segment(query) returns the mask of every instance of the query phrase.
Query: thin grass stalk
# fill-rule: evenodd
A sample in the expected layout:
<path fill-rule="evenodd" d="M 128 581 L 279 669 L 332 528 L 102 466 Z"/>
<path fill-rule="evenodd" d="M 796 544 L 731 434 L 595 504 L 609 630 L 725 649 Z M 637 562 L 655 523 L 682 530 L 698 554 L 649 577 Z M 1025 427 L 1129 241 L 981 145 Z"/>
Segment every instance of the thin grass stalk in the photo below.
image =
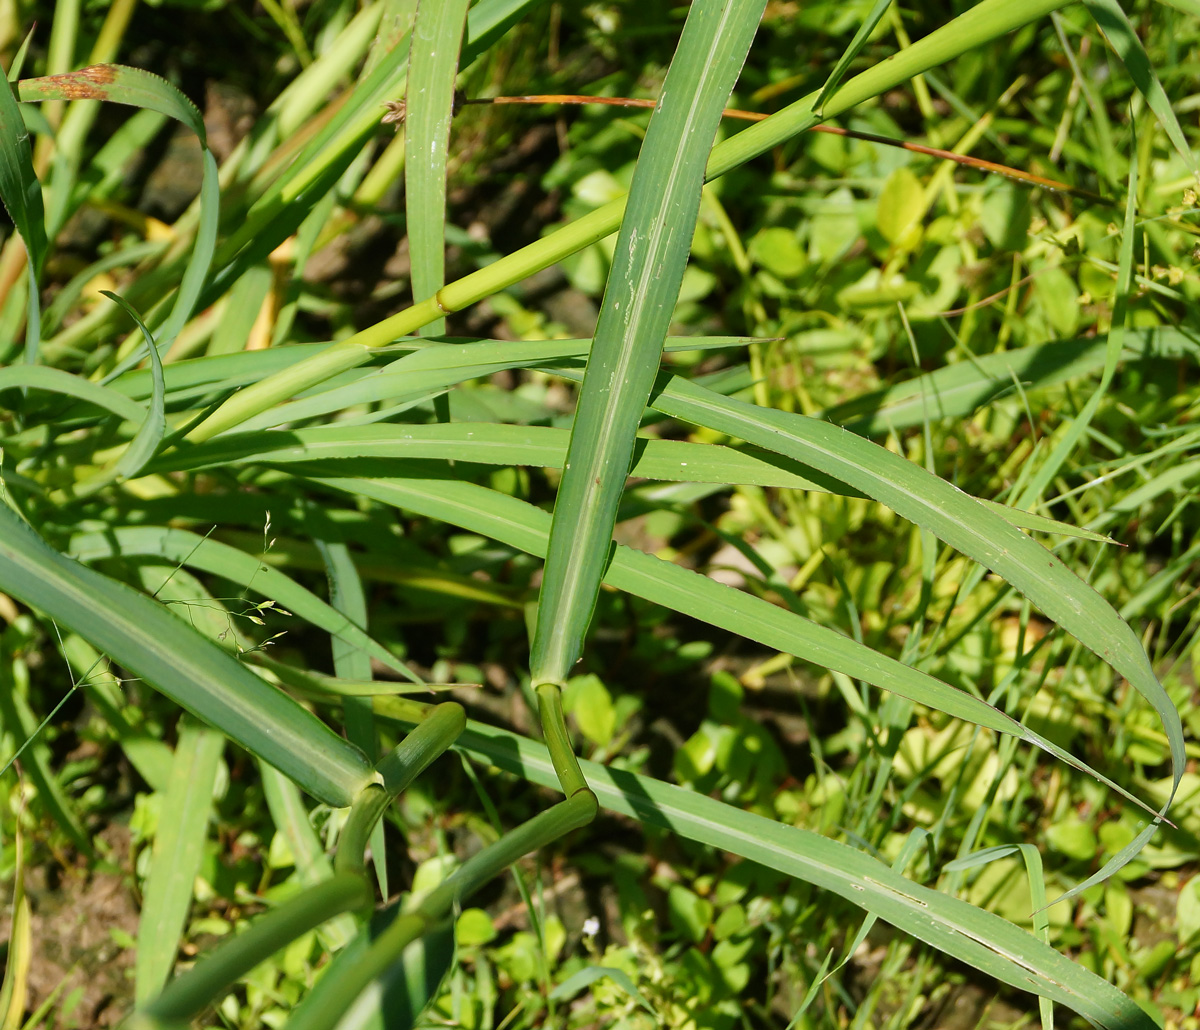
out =
<path fill-rule="evenodd" d="M 523 856 L 541 848 L 593 819 L 597 810 L 596 797 L 588 790 L 559 803 L 529 820 L 471 858 L 440 885 L 422 898 L 412 910 L 399 915 L 377 937 L 358 961 L 341 969 L 336 984 L 321 984 L 306 997 L 289 1021 L 287 1030 L 333 1030 L 350 1004 L 371 983 L 385 973 L 409 945 L 441 924 L 452 911 L 481 887 Z"/>
<path fill-rule="evenodd" d="M 377 763 L 376 770 L 383 778 L 382 784 L 369 784 L 355 799 L 340 840 L 335 860 L 335 871 L 362 874 L 365 868 L 365 852 L 373 828 L 390 802 L 402 792 L 417 776 L 450 747 L 465 728 L 466 716 L 462 706 L 452 701 L 437 706 L 386 756 Z"/>
<path fill-rule="evenodd" d="M 558 231 L 444 287 L 408 309 L 331 346 L 327 351 L 239 391 L 188 434 L 190 440 L 203 441 L 235 427 L 257 414 L 334 375 L 365 363 L 378 348 L 417 331 L 431 319 L 464 309 L 606 237 L 620 225 L 627 199 L 621 196 Z M 1069 0 L 985 0 L 901 52 L 849 80 L 818 110 L 818 90 L 714 147 L 706 169 L 706 181 L 716 178 L 830 117 L 834 117 L 928 69 L 962 55 L 1066 5 Z"/>
<path fill-rule="evenodd" d="M 233 936 L 199 961 L 194 968 L 173 980 L 159 995 L 144 1006 L 139 1013 L 146 1020 L 159 1023 L 186 1023 L 199 1017 L 205 1010 L 223 997 L 236 982 L 277 951 L 311 930 L 343 913 L 359 910 L 371 903 L 371 890 L 364 877 L 337 871 L 332 877 L 256 919 L 249 928 Z"/>

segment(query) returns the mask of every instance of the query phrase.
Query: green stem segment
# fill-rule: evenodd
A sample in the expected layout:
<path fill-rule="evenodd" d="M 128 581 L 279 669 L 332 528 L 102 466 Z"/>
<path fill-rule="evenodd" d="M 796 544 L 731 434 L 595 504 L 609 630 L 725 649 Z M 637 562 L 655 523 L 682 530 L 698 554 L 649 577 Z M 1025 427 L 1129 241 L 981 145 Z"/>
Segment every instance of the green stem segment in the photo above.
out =
<path fill-rule="evenodd" d="M 335 860 L 335 871 L 363 875 L 365 871 L 365 852 L 372 830 L 387 807 L 429 764 L 448 749 L 462 732 L 466 724 L 465 712 L 460 704 L 450 702 L 436 705 L 393 750 L 376 764 L 376 771 L 382 775 L 383 784 L 370 784 L 354 798 L 348 820 L 340 839 Z"/>
<path fill-rule="evenodd" d="M 359 793 L 352 804 L 348 818 L 339 838 L 334 864 L 335 872 L 339 874 L 344 873 L 365 876 L 365 854 L 372 830 L 394 797 L 378 784 L 370 784 Z"/>
<path fill-rule="evenodd" d="M 358 910 L 372 902 L 371 890 L 365 877 L 336 872 L 333 877 L 295 897 L 257 919 L 247 930 L 233 937 L 202 960 L 191 970 L 172 981 L 161 994 L 144 1007 L 140 1014 L 149 1025 L 168 1023 L 189 1023 L 229 990 L 234 984 L 277 950 L 343 912 Z"/>
<path fill-rule="evenodd" d="M 437 294 L 334 345 L 320 354 L 243 389 L 187 434 L 191 441 L 200 442 L 220 434 L 332 376 L 365 363 L 377 348 L 416 331 L 441 315 L 459 311 L 608 236 L 620 226 L 627 198 L 619 197 L 560 230 L 442 288 Z M 706 180 L 714 179 L 792 137 L 914 77 L 1066 5 L 1069 0 L 982 0 L 977 5 L 900 52 L 846 82 L 817 110 L 818 90 L 714 147 L 706 169 Z"/>
<path fill-rule="evenodd" d="M 409 945 L 444 921 L 465 899 L 517 860 L 592 820 L 598 810 L 595 795 L 585 787 L 585 792 L 576 794 L 531 819 L 471 858 L 438 887 L 423 897 L 413 910 L 399 915 L 375 939 L 360 960 L 340 970 L 334 989 L 322 990 L 319 985 L 305 1000 L 289 1021 L 287 1030 L 330 1030 L 337 1025 L 352 1001 L 395 962 Z"/>
<path fill-rule="evenodd" d="M 543 735 L 561 785 L 569 799 L 584 791 L 591 792 L 582 773 L 567 732 L 562 704 L 560 684 L 553 682 L 539 683 L 536 689 Z"/>
<path fill-rule="evenodd" d="M 336 854 L 334 875 L 258 919 L 249 929 L 225 943 L 186 974 L 179 977 L 138 1013 L 141 1026 L 153 1027 L 190 1022 L 267 957 L 324 922 L 346 911 L 370 912 L 375 897 L 365 873 L 365 852 L 373 827 L 394 798 L 434 760 L 452 745 L 466 726 L 465 711 L 453 701 L 433 707 L 397 747 L 379 762 L 375 768 L 382 776 L 384 784 L 370 783 L 356 795 Z"/>
<path fill-rule="evenodd" d="M 385 790 L 393 797 L 400 793 L 435 759 L 451 747 L 465 729 L 466 717 L 463 707 L 456 702 L 446 702 L 435 706 L 404 740 L 375 765 L 382 777 Z"/>

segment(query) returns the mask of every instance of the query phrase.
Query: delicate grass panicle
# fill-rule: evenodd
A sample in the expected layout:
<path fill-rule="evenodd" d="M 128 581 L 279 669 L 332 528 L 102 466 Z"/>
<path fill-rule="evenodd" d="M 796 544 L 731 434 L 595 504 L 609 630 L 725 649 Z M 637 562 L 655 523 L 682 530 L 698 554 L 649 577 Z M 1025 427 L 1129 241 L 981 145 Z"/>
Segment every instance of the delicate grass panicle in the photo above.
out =
<path fill-rule="evenodd" d="M 493 1026 L 906 1026 L 942 1020 L 957 959 L 1002 985 L 1048 1028 L 1056 1002 L 1101 1028 L 1149 1027 L 1200 1004 L 1200 895 L 1179 877 L 1199 826 L 1185 730 L 1196 714 L 1184 676 L 1200 626 L 1194 604 L 1196 396 L 1179 363 L 1196 360 L 1195 169 L 1182 75 L 1187 4 L 1128 13 L 1114 0 L 985 0 L 939 25 L 882 1 L 854 11 L 826 0 L 781 14 L 762 0 L 692 0 L 681 26 L 666 9 L 546 8 L 527 0 L 216 6 L 254 36 L 269 81 L 292 77 L 239 142 L 211 145 L 201 111 L 167 78 L 112 62 L 139 30 L 131 2 L 57 7 L 45 54 L 36 35 L 13 54 L 0 100 L 0 195 L 14 228 L 0 248 L 0 707 L 13 793 L 13 928 L 0 1006 L 5 1028 L 69 1015 L 59 995 L 33 999 L 27 969 L 38 957 L 23 880 L 31 852 L 97 859 L 90 827 L 119 817 L 133 827 L 142 891 L 129 1025 L 342 1027 Z M 579 107 L 558 124 L 558 157 L 530 159 L 569 217 L 507 253 L 482 206 L 468 232 L 447 215 L 476 201 L 448 190 L 447 164 L 505 196 L 487 148 L 517 131 L 516 107 L 458 107 L 513 81 L 534 101 L 584 67 L 614 68 L 596 90 L 627 96 L 655 82 L 652 114 Z M 569 935 L 520 860 L 566 838 L 585 859 L 552 892 L 599 874 L 621 918 Z M 193 202 L 169 225 L 134 208 L 129 187 L 165 127 L 186 130 L 197 155 Z M 405 285 L 342 276 L 361 305 L 318 283 L 323 264 L 386 232 L 407 236 Z M 614 854 L 585 829 L 601 809 L 703 846 Z M 1178 894 L 1178 949 L 1137 939 L 1138 882 Z M 510 340 L 445 337 L 451 317 L 487 300 Z M 555 318 L 596 317 L 572 338 L 519 284 L 536 274 L 573 299 Z M 983 147 L 1024 172 L 1021 185 L 969 169 L 936 159 Z M 746 128 L 720 135 L 736 87 L 741 107 L 805 94 Z M 509 868 L 517 897 L 500 921 L 469 901 Z M 518 726 L 535 707 L 543 742 L 466 716 L 474 703 Z M 206 929 L 225 939 L 180 970 L 181 942 Z M 128 819 L 110 803 L 137 775 L 147 788 Z M 137 109 L 96 140 L 100 103 Z M 926 140 L 919 152 L 880 146 L 903 127 Z M 412 301 L 387 318 L 367 314 L 407 289 Z M 97 218 L 109 228 L 99 249 L 78 234 Z M 845 135 L 801 136 L 834 117 Z M 707 707 L 693 705 L 702 670 L 711 679 Z M 1079 187 L 1030 197 L 1029 181 Z"/>

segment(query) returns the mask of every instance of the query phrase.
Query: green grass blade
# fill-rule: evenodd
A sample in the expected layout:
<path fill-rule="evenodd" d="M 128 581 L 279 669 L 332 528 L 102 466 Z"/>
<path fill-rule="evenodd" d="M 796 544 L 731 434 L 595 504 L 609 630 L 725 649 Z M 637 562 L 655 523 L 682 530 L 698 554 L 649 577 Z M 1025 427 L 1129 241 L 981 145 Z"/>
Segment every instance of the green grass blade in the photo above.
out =
<path fill-rule="evenodd" d="M 161 358 L 153 336 L 135 310 L 121 297 L 108 291 L 101 291 L 125 310 L 141 331 L 146 342 L 151 365 L 152 391 L 150 406 L 146 416 L 134 437 L 117 462 L 113 472 L 117 479 L 128 479 L 136 477 L 156 453 L 166 432 L 165 405 L 165 383 Z"/>
<path fill-rule="evenodd" d="M 1066 1005 L 1099 1027 L 1115 1030 L 1151 1030 L 1155 1024 L 1143 1010 L 1110 984 L 1005 919 L 937 891 L 915 885 L 883 863 L 855 849 L 805 830 L 746 812 L 712 798 L 649 778 L 589 762 L 580 762 L 603 808 L 759 863 L 832 892 L 915 937 L 1001 981 Z M 546 747 L 510 732 L 471 722 L 456 746 L 479 760 L 507 770 L 542 786 L 557 787 L 555 775 Z M 385 715 L 389 710 L 389 699 L 379 699 L 376 707 Z"/>
<path fill-rule="evenodd" d="M 1009 845 L 1000 845 L 983 849 L 945 864 L 942 870 L 946 872 L 963 872 L 1009 856 L 1017 852 L 1021 854 L 1026 870 L 1034 912 L 1032 918 L 1034 932 L 1039 939 L 1048 945 L 1050 941 L 1048 916 L 1045 911 L 1047 904 L 1043 866 L 1040 853 L 1034 845 L 1022 843 Z M 1043 1028 L 1051 1030 L 1053 1024 L 1051 1003 L 1045 997 L 1039 997 L 1039 1007 Z"/>
<path fill-rule="evenodd" d="M 339 540 L 328 540 L 319 535 L 313 537 L 325 564 L 329 586 L 330 606 L 352 625 L 365 627 L 368 617 L 367 604 L 361 581 L 347 545 Z M 371 680 L 370 654 L 356 644 L 335 636 L 331 641 L 335 674 L 339 678 L 362 681 Z M 366 726 L 359 726 L 360 730 L 368 731 L 357 744 L 370 756 L 377 752 L 369 719 Z M 348 730 L 354 720 L 348 717 Z M 347 713 L 356 710 L 348 706 Z"/>
<path fill-rule="evenodd" d="M 221 1001 L 234 984 L 276 952 L 329 920 L 369 904 L 370 893 L 362 877 L 335 875 L 320 884 L 286 900 L 273 910 L 260 916 L 246 929 L 226 939 L 185 973 L 171 982 L 161 994 L 149 1001 L 131 1024 L 144 1030 L 171 1030 L 192 1024 L 209 1007 Z"/>
<path fill-rule="evenodd" d="M 240 662 L 144 594 L 69 559 L 52 549 L 8 507 L 0 504 L 0 589 L 77 633 L 133 673 L 253 753 L 279 768 L 319 799 L 335 806 L 347 806 L 360 788 L 375 778 L 364 755 L 298 704 L 254 675 Z"/>
<path fill-rule="evenodd" d="M 332 527 L 321 524 L 314 513 L 314 539 L 325 565 L 329 588 L 330 605 L 352 625 L 365 628 L 368 623 L 368 607 L 361 580 L 346 542 L 330 538 Z M 368 699 L 346 696 L 342 702 L 347 738 L 372 759 L 378 755 L 379 749 L 371 704 Z M 355 681 L 370 681 L 372 677 L 371 656 L 365 649 L 336 636 L 331 638 L 335 677 Z M 389 897 L 385 835 L 381 820 L 373 828 L 370 841 L 376 875 L 382 897 Z"/>
<path fill-rule="evenodd" d="M 451 478 L 470 478 L 471 469 L 458 467 L 468 463 L 561 468 L 565 460 L 569 432 L 549 427 L 474 423 L 458 425 L 318 427 L 290 432 L 232 434 L 156 461 L 151 471 L 158 473 L 257 463 L 276 465 L 305 464 L 311 471 L 318 466 L 335 475 L 369 477 L 379 473 L 378 459 L 396 459 L 407 464 L 388 466 L 393 475 L 403 469 L 422 479 L 439 471 L 416 463 L 424 459 L 443 459 L 456 464 L 442 473 Z M 866 495 L 817 471 L 759 449 L 742 450 L 720 445 L 638 438 L 630 477 L 682 483 L 738 484 L 834 493 L 855 498 Z M 1112 541 L 1101 533 L 985 500 L 984 504 L 1015 527 L 1104 543 Z"/>
<path fill-rule="evenodd" d="M 150 526 L 112 527 L 101 532 L 76 534 L 70 541 L 68 552 L 74 558 L 86 562 L 137 555 L 154 555 L 172 562 L 211 572 L 270 599 L 289 612 L 323 629 L 353 648 L 360 649 L 410 679 L 413 675 L 407 666 L 344 614 L 320 599 L 285 574 L 239 549 L 185 530 Z"/>
<path fill-rule="evenodd" d="M 1117 0 L 1084 0 L 1084 4 L 1109 44 L 1118 55 L 1136 86 L 1164 129 L 1169 139 L 1193 175 L 1200 174 L 1200 167 L 1179 123 L 1169 100 L 1133 25 Z"/>
<path fill-rule="evenodd" d="M 405 126 L 405 202 L 413 295 L 424 297 L 436 294 L 445 283 L 446 163 L 460 48 L 469 0 L 424 0 L 418 4 L 410 40 Z M 425 335 L 441 335 L 445 330 L 445 318 L 437 318 L 421 328 Z"/>
<path fill-rule="evenodd" d="M 311 357 L 308 362 L 254 384 L 236 394 L 189 434 L 194 441 L 206 440 L 243 423 L 251 417 L 343 371 L 367 362 L 377 349 L 413 331 L 441 313 L 459 311 L 604 238 L 620 225 L 627 204 L 624 197 L 615 199 L 560 230 L 444 287 L 436 301 L 427 297 L 406 310 L 331 346 L 326 352 Z M 1061 7 L 1069 0 L 984 0 L 897 54 L 844 83 L 826 102 L 821 116 L 815 112 L 816 91 L 713 148 L 705 173 L 708 179 L 716 178 L 818 123 L 822 116 L 835 116 L 916 76 Z M 485 5 L 481 3 L 472 10 L 468 28 Z"/>
<path fill-rule="evenodd" d="M 185 725 L 180 731 L 174 760 L 158 817 L 158 827 L 138 925 L 138 945 L 135 995 L 139 1002 L 158 994 L 172 971 L 192 900 L 192 892 L 202 863 L 212 804 L 212 798 L 225 737 L 208 727 Z"/>
<path fill-rule="evenodd" d="M 25 694 L 17 690 L 15 658 L 10 648 L 3 646 L 0 650 L 0 719 L 7 734 L 11 735 L 16 751 L 5 763 L 4 770 L 9 768 L 19 756 L 24 765 L 24 771 L 37 791 L 39 805 L 77 849 L 87 856 L 95 854 L 91 838 L 75 813 L 75 805 L 55 773 L 53 756 L 45 741 L 39 735 L 42 727 L 28 704 Z"/>
<path fill-rule="evenodd" d="M 296 877 L 305 888 L 313 887 L 333 875 L 333 866 L 310 820 L 308 811 L 294 782 L 270 765 L 260 762 L 263 790 L 271 817 L 277 831 L 284 835 L 293 858 Z M 333 952 L 344 947 L 355 937 L 356 925 L 352 915 L 345 913 L 329 920 L 317 931 L 322 943 Z"/>
<path fill-rule="evenodd" d="M 215 158 L 202 137 L 202 176 L 200 196 L 200 224 L 187 265 L 180 280 L 175 300 L 167 319 L 158 330 L 158 345 L 164 354 L 191 316 L 208 275 L 216 243 L 220 201 L 218 171 Z"/>
<path fill-rule="evenodd" d="M 1046 913 L 1047 900 L 1043 865 L 1040 853 L 1034 845 L 1022 842 L 1018 847 L 1025 865 L 1034 910 L 1032 918 L 1034 932 L 1038 938 L 1046 944 L 1050 944 L 1050 934 L 1049 919 Z M 1053 1030 L 1053 1011 L 1051 1002 L 1045 998 L 1039 998 L 1039 1009 L 1043 1030 Z"/>
<path fill-rule="evenodd" d="M 29 47 L 36 32 L 36 26 L 33 26 L 26 34 L 15 54 L 8 69 L 6 77 L 8 81 L 14 85 L 18 81 L 23 70 Z"/>
<path fill-rule="evenodd" d="M 946 713 L 1024 740 L 1096 779 L 1150 813 L 1154 811 L 1119 785 L 1060 747 L 984 701 L 823 626 L 758 597 L 732 589 L 699 574 L 631 548 L 617 546 L 604 576 L 609 584 L 781 651 L 854 677 Z M 448 481 L 335 479 L 320 477 L 316 482 L 432 517 L 480 533 L 539 556 L 546 554 L 550 517 L 540 509 L 519 500 L 473 484 Z"/>
<path fill-rule="evenodd" d="M 655 376 L 687 262 L 698 212 L 706 159 L 724 107 L 735 84 L 765 6 L 762 0 L 700 0 L 691 8 L 640 153 L 573 424 L 571 440 L 559 489 L 531 650 L 531 674 L 534 682 L 563 682 L 581 652 L 609 554 L 616 515 L 631 462 L 636 434 Z"/>
<path fill-rule="evenodd" d="M 1179 714 L 1158 680 L 1136 635 L 1111 606 L 1049 551 L 953 485 L 877 445 L 817 419 L 762 408 L 711 393 L 698 385 L 673 377 L 652 403 L 665 413 L 778 452 L 816 468 L 868 494 L 1007 580 L 1047 615 L 1126 678 L 1157 712 L 1169 741 L 1176 784 L 1184 769 L 1183 735 Z"/>
<path fill-rule="evenodd" d="M 1087 338 L 1055 341 L 979 357 L 951 365 L 826 409 L 821 416 L 860 435 L 875 436 L 920 425 L 925 410 L 931 419 L 955 418 L 969 415 L 1012 391 L 1016 379 L 1027 392 L 1104 370 L 1108 342 L 1103 339 Z M 1127 361 L 1200 355 L 1196 333 L 1174 327 L 1127 329 L 1123 357 Z"/>
<path fill-rule="evenodd" d="M 1101 534 L 1085 528 L 1074 527 L 1066 523 L 1029 512 L 987 499 L 976 498 L 987 508 L 1006 520 L 1010 525 L 1036 532 L 1051 533 L 1078 539 L 1084 539 L 1099 543 L 1115 543 L 1112 539 Z"/>
<path fill-rule="evenodd" d="M 146 419 L 148 414 L 145 408 L 114 390 L 59 369 L 38 366 L 34 367 L 9 366 L 0 370 L 0 390 L 19 388 L 29 388 L 71 396 L 117 415 L 124 420 L 141 425 Z"/>
<path fill-rule="evenodd" d="M 266 763 L 260 763 L 263 780 L 263 792 L 276 830 L 284 835 L 293 859 L 296 877 L 304 887 L 311 887 L 332 875 L 333 867 L 321 841 L 314 830 L 301 794 L 290 779 Z"/>
<path fill-rule="evenodd" d="M 369 476 L 379 471 L 369 463 L 381 459 L 410 459 L 409 469 L 420 478 L 431 474 L 428 468 L 410 464 L 413 459 L 442 459 L 449 462 L 561 468 L 565 461 L 570 432 L 552 427 L 483 423 L 466 424 L 325 426 L 289 431 L 229 434 L 214 441 L 180 450 L 156 462 L 151 470 L 158 473 L 258 463 L 275 465 L 329 463 L 335 474 Z M 860 497 L 865 495 L 817 471 L 760 449 L 736 449 L 728 446 L 638 437 L 629 476 L 663 481 L 747 485 L 827 492 Z M 981 501 L 1011 524 L 1026 529 L 1101 542 L 1112 542 L 1102 534 L 991 501 Z M 448 468 L 446 474 L 457 478 L 458 472 Z"/>
<path fill-rule="evenodd" d="M 181 729 L 168 786 L 161 803 L 150 869 L 147 878 L 138 930 L 135 996 L 140 1003 L 157 994 L 165 984 L 173 968 L 192 899 L 195 879 L 202 861 L 215 784 L 225 737 L 210 728 L 186 725 Z"/>
<path fill-rule="evenodd" d="M 35 277 L 43 265 L 48 248 L 41 185 L 34 171 L 28 131 L 24 123 L 13 86 L 6 80 L 0 91 L 0 197 L 26 247 Z"/>
<path fill-rule="evenodd" d="M 174 452 L 154 462 L 153 471 L 164 472 L 255 463 L 281 464 L 386 459 L 431 459 L 499 465 L 517 465 L 561 468 L 566 459 L 570 431 L 549 427 L 474 422 L 465 424 L 325 426 L 289 431 L 229 434 L 213 441 Z M 670 481 L 749 484 L 811 490 L 847 492 L 847 487 L 820 473 L 761 451 L 744 451 L 725 446 L 681 441 L 637 438 L 630 476 Z M 1051 519 L 1042 519 L 1038 527 L 1058 526 Z M 337 474 L 363 474 L 348 467 Z M 418 474 L 430 475 L 428 468 Z"/>
<path fill-rule="evenodd" d="M 850 43 L 840 55 L 817 98 L 814 105 L 818 112 L 822 109 L 827 98 L 837 89 L 850 66 L 866 44 L 870 36 L 891 4 L 891 0 L 876 0 L 859 27 Z"/>

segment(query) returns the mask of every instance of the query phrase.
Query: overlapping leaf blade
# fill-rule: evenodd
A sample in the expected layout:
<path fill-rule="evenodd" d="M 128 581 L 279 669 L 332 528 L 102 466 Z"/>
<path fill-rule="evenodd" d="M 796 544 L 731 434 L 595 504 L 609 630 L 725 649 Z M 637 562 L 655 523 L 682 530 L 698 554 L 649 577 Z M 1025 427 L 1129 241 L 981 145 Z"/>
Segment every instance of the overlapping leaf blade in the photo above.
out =
<path fill-rule="evenodd" d="M 65 557 L 52 549 L 7 506 L 0 502 L 0 590 L 36 608 L 78 634 L 126 668 L 257 755 L 284 771 L 312 794 L 331 805 L 345 806 L 374 775 L 363 755 L 290 698 L 268 685 L 232 656 L 144 594 Z"/>
<path fill-rule="evenodd" d="M 586 776 L 604 808 L 748 859 L 833 892 L 908 933 L 1006 983 L 1062 1003 L 1100 1027 L 1116 1030 L 1149 1030 L 1155 1025 L 1141 1008 L 1108 983 L 1007 920 L 962 901 L 918 885 L 863 852 L 820 835 L 747 812 L 718 800 L 646 777 L 582 761 Z M 553 789 L 558 784 L 545 746 L 510 732 L 472 722 L 456 746 L 478 759 Z M 376 702 L 383 714 L 391 710 L 388 698 Z"/>
<path fill-rule="evenodd" d="M 203 441 L 247 422 L 251 417 L 325 380 L 329 376 L 369 361 L 377 349 L 419 328 L 441 312 L 459 311 L 611 234 L 621 223 L 627 200 L 621 196 L 550 235 L 444 287 L 436 299 L 427 297 L 413 306 L 309 357 L 307 361 L 251 385 L 231 398 L 189 434 L 192 440 Z M 846 82 L 826 101 L 820 114 L 814 110 L 819 94 L 815 92 L 719 144 L 712 151 L 705 170 L 706 179 L 714 179 L 818 123 L 822 117 L 833 117 L 919 74 L 1063 7 L 1068 0 L 1030 0 L 1021 4 L 1005 0 L 983 0 L 968 11 L 925 36 L 906 49 Z M 468 18 L 468 39 L 473 40 L 474 15 L 485 7 L 479 3 Z"/>
<path fill-rule="evenodd" d="M 118 65 L 105 64 L 92 66 L 72 72 L 24 80 L 19 84 L 20 98 L 25 102 L 54 99 L 92 99 L 130 105 L 163 114 L 180 122 L 196 134 L 202 144 L 202 174 L 199 227 L 186 268 L 179 282 L 175 301 L 166 319 L 158 329 L 158 346 L 165 350 L 172 342 L 192 313 L 209 269 L 216 243 L 219 209 L 218 168 L 208 144 L 203 119 L 198 110 L 179 89 L 160 77 L 142 69 Z M 140 360 L 138 350 L 130 363 Z"/>
<path fill-rule="evenodd" d="M 1184 748 L 1180 715 L 1154 674 L 1148 659 L 1134 632 L 1096 591 L 1069 571 L 1056 556 L 953 485 L 877 445 L 820 420 L 759 407 L 719 395 L 675 376 L 663 381 L 653 405 L 665 413 L 775 451 L 820 470 L 868 494 L 1009 581 L 1047 615 L 1124 676 L 1157 712 L 1169 740 L 1176 785 L 1184 769 Z"/>
<path fill-rule="evenodd" d="M 418 296 L 432 296 L 444 285 L 446 166 L 459 53 L 469 0 L 420 0 L 411 34 L 405 126 L 405 199 L 413 293 Z M 438 318 L 421 329 L 435 336 L 445 332 L 444 319 Z"/>
<path fill-rule="evenodd" d="M 863 680 L 946 713 L 1022 739 L 1095 778 L 1148 811 L 1147 805 L 1064 749 L 980 699 L 825 627 L 755 596 L 738 591 L 689 570 L 628 547 L 617 546 L 607 567 L 604 580 L 609 584 L 776 649 Z M 392 479 L 344 479 L 314 475 L 315 482 L 416 512 L 492 537 L 538 556 L 546 554 L 550 520 L 546 513 L 528 503 L 473 484 L 446 480 Z"/>
<path fill-rule="evenodd" d="M 562 682 L 581 652 L 610 550 L 612 532 L 639 425 L 653 381 L 690 252 L 708 152 L 726 102 L 736 82 L 765 5 L 761 0 L 702 0 L 692 6 L 640 154 L 573 423 L 571 440 L 557 497 L 530 659 L 534 681 Z"/>
<path fill-rule="evenodd" d="M 161 808 L 139 922 L 136 973 L 136 998 L 142 1002 L 160 992 L 172 970 L 192 899 L 195 879 L 200 869 L 224 737 L 221 733 L 205 727 L 183 726 Z"/>

